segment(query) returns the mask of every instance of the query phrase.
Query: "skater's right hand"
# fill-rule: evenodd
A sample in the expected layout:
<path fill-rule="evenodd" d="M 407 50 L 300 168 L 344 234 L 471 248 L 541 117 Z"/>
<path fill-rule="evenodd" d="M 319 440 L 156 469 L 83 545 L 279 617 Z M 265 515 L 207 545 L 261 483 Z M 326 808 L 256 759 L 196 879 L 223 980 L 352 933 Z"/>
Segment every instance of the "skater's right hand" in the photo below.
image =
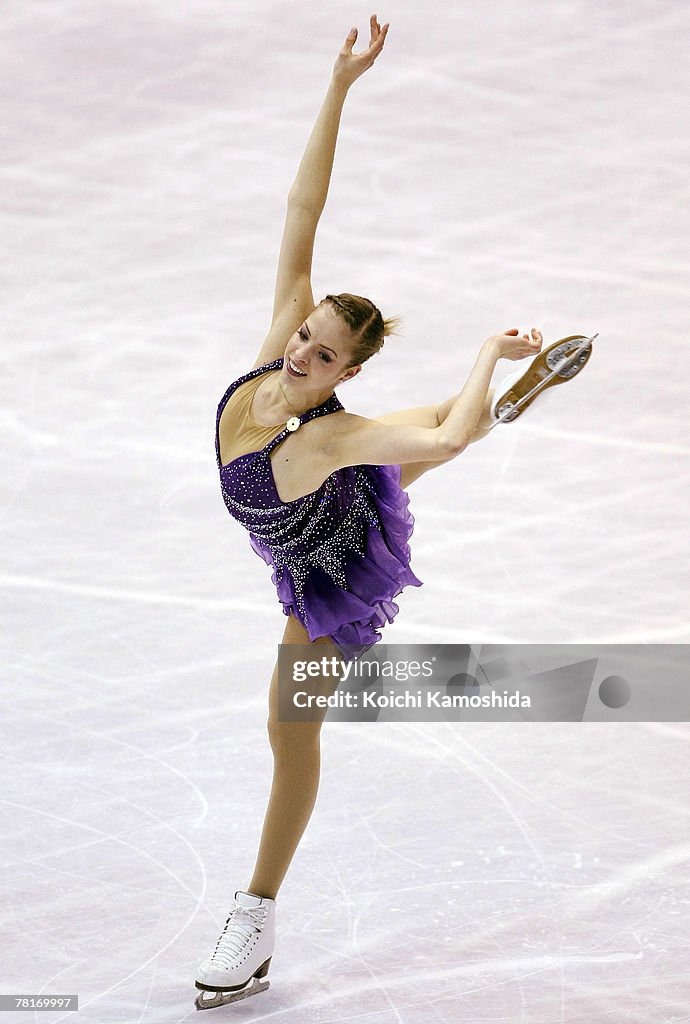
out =
<path fill-rule="evenodd" d="M 497 359 L 503 358 L 511 360 L 516 360 L 535 355 L 540 351 L 543 340 L 541 332 L 537 328 L 532 328 L 531 337 L 526 333 L 520 338 L 518 328 L 506 330 L 503 334 L 494 335 L 487 339 L 487 343 L 493 348 Z"/>

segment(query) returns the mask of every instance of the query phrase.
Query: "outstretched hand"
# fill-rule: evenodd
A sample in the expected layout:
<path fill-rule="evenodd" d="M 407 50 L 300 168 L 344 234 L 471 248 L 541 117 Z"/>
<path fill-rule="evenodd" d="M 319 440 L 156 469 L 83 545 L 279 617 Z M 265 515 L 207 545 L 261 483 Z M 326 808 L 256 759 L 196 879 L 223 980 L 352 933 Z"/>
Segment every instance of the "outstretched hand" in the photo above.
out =
<path fill-rule="evenodd" d="M 535 328 L 532 328 L 531 337 L 526 333 L 520 339 L 518 328 L 506 330 L 503 334 L 493 336 L 488 340 L 494 344 L 499 358 L 505 358 L 511 360 L 516 360 L 535 355 L 541 350 L 543 339 L 541 332 Z"/>
<path fill-rule="evenodd" d="M 333 71 L 333 77 L 336 82 L 348 89 L 356 79 L 360 77 L 367 69 L 371 67 L 382 50 L 390 23 L 385 23 L 382 29 L 375 14 L 370 17 L 370 39 L 368 48 L 360 53 L 354 55 L 353 48 L 357 38 L 357 29 L 353 28 L 348 35 L 336 60 Z"/>

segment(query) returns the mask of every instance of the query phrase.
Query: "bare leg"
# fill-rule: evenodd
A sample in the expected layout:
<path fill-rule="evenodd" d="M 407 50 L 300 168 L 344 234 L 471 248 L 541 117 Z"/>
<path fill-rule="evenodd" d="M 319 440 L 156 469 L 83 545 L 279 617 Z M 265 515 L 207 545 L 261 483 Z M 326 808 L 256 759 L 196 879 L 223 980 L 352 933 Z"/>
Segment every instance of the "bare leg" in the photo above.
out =
<path fill-rule="evenodd" d="M 476 428 L 470 439 L 470 443 L 474 443 L 487 435 L 493 422 L 490 413 L 491 404 L 494 393 L 494 389 L 490 389 L 486 398 L 481 416 Z"/>
<path fill-rule="evenodd" d="M 248 891 L 259 896 L 275 899 L 311 815 L 317 796 L 320 773 L 320 728 L 327 711 L 323 710 L 319 722 L 279 722 L 278 717 L 278 669 L 276 664 L 270 685 L 268 731 L 274 758 L 273 780 L 255 867 Z M 306 631 L 293 616 L 289 616 L 282 644 L 308 644 L 315 649 L 314 660 L 337 654 L 337 650 L 327 638 L 320 638 L 310 644 Z M 337 681 L 317 678 L 309 679 L 303 688 L 309 692 L 328 693 L 336 689 Z"/>
<path fill-rule="evenodd" d="M 404 490 L 426 472 L 441 465 L 450 460 L 444 460 L 436 462 L 407 463 L 402 466 L 401 479 L 401 485 Z M 474 443 L 487 435 L 492 423 L 490 409 L 494 392 L 491 388 L 487 395 L 479 422 L 473 434 L 470 439 L 470 443 Z M 437 424 L 440 425 L 444 421 L 443 406 L 439 406 L 437 412 Z M 452 403 L 452 400 L 447 404 L 449 408 Z"/>

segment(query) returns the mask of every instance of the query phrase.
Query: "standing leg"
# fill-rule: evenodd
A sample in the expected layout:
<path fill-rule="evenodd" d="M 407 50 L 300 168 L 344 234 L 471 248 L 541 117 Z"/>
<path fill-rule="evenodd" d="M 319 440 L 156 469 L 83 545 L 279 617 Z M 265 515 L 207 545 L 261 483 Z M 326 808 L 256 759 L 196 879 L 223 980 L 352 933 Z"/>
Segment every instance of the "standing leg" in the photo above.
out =
<path fill-rule="evenodd" d="M 327 710 L 319 711 L 314 721 L 280 722 L 278 717 L 279 703 L 277 666 L 270 687 L 268 728 L 274 759 L 273 781 L 254 873 L 248 890 L 235 893 L 235 907 L 231 912 L 213 951 L 197 971 L 196 986 L 200 993 L 196 1001 L 197 1009 L 211 1008 L 251 996 L 268 988 L 266 978 L 275 946 L 275 902 L 278 891 L 312 812 L 318 789 L 320 766 L 319 731 Z M 282 641 L 297 658 L 307 652 L 296 644 L 308 645 L 308 660 L 318 661 L 323 658 L 339 657 L 337 650 L 326 637 L 310 643 L 305 629 L 290 615 Z M 338 678 L 309 677 L 308 683 L 298 685 L 308 693 L 328 694 L 336 689 Z"/>
<path fill-rule="evenodd" d="M 317 722 L 279 722 L 278 717 L 278 665 L 272 675 L 269 697 L 268 733 L 274 759 L 273 780 L 255 867 L 248 891 L 256 895 L 275 899 L 313 810 L 318 790 L 320 771 L 320 731 L 327 709 L 319 713 Z M 314 648 L 313 660 L 339 654 L 328 638 L 320 638 L 310 643 L 306 630 L 293 616 L 289 616 L 282 643 L 308 645 Z M 327 693 L 335 691 L 338 680 L 327 680 L 317 677 L 308 680 L 303 688 L 309 692 Z"/>

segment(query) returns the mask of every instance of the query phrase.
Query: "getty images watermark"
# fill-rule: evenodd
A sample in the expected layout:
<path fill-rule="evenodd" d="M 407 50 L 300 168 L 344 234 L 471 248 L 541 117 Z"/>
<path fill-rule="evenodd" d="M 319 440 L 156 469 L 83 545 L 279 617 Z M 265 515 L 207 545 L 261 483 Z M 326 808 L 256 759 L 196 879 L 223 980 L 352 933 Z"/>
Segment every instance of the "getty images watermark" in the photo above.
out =
<path fill-rule="evenodd" d="M 393 645 L 377 644 L 354 660 L 344 661 L 330 645 L 290 645 L 279 646 L 279 716 L 281 721 L 314 721 L 324 719 L 350 721 L 690 721 L 690 645 Z"/>

